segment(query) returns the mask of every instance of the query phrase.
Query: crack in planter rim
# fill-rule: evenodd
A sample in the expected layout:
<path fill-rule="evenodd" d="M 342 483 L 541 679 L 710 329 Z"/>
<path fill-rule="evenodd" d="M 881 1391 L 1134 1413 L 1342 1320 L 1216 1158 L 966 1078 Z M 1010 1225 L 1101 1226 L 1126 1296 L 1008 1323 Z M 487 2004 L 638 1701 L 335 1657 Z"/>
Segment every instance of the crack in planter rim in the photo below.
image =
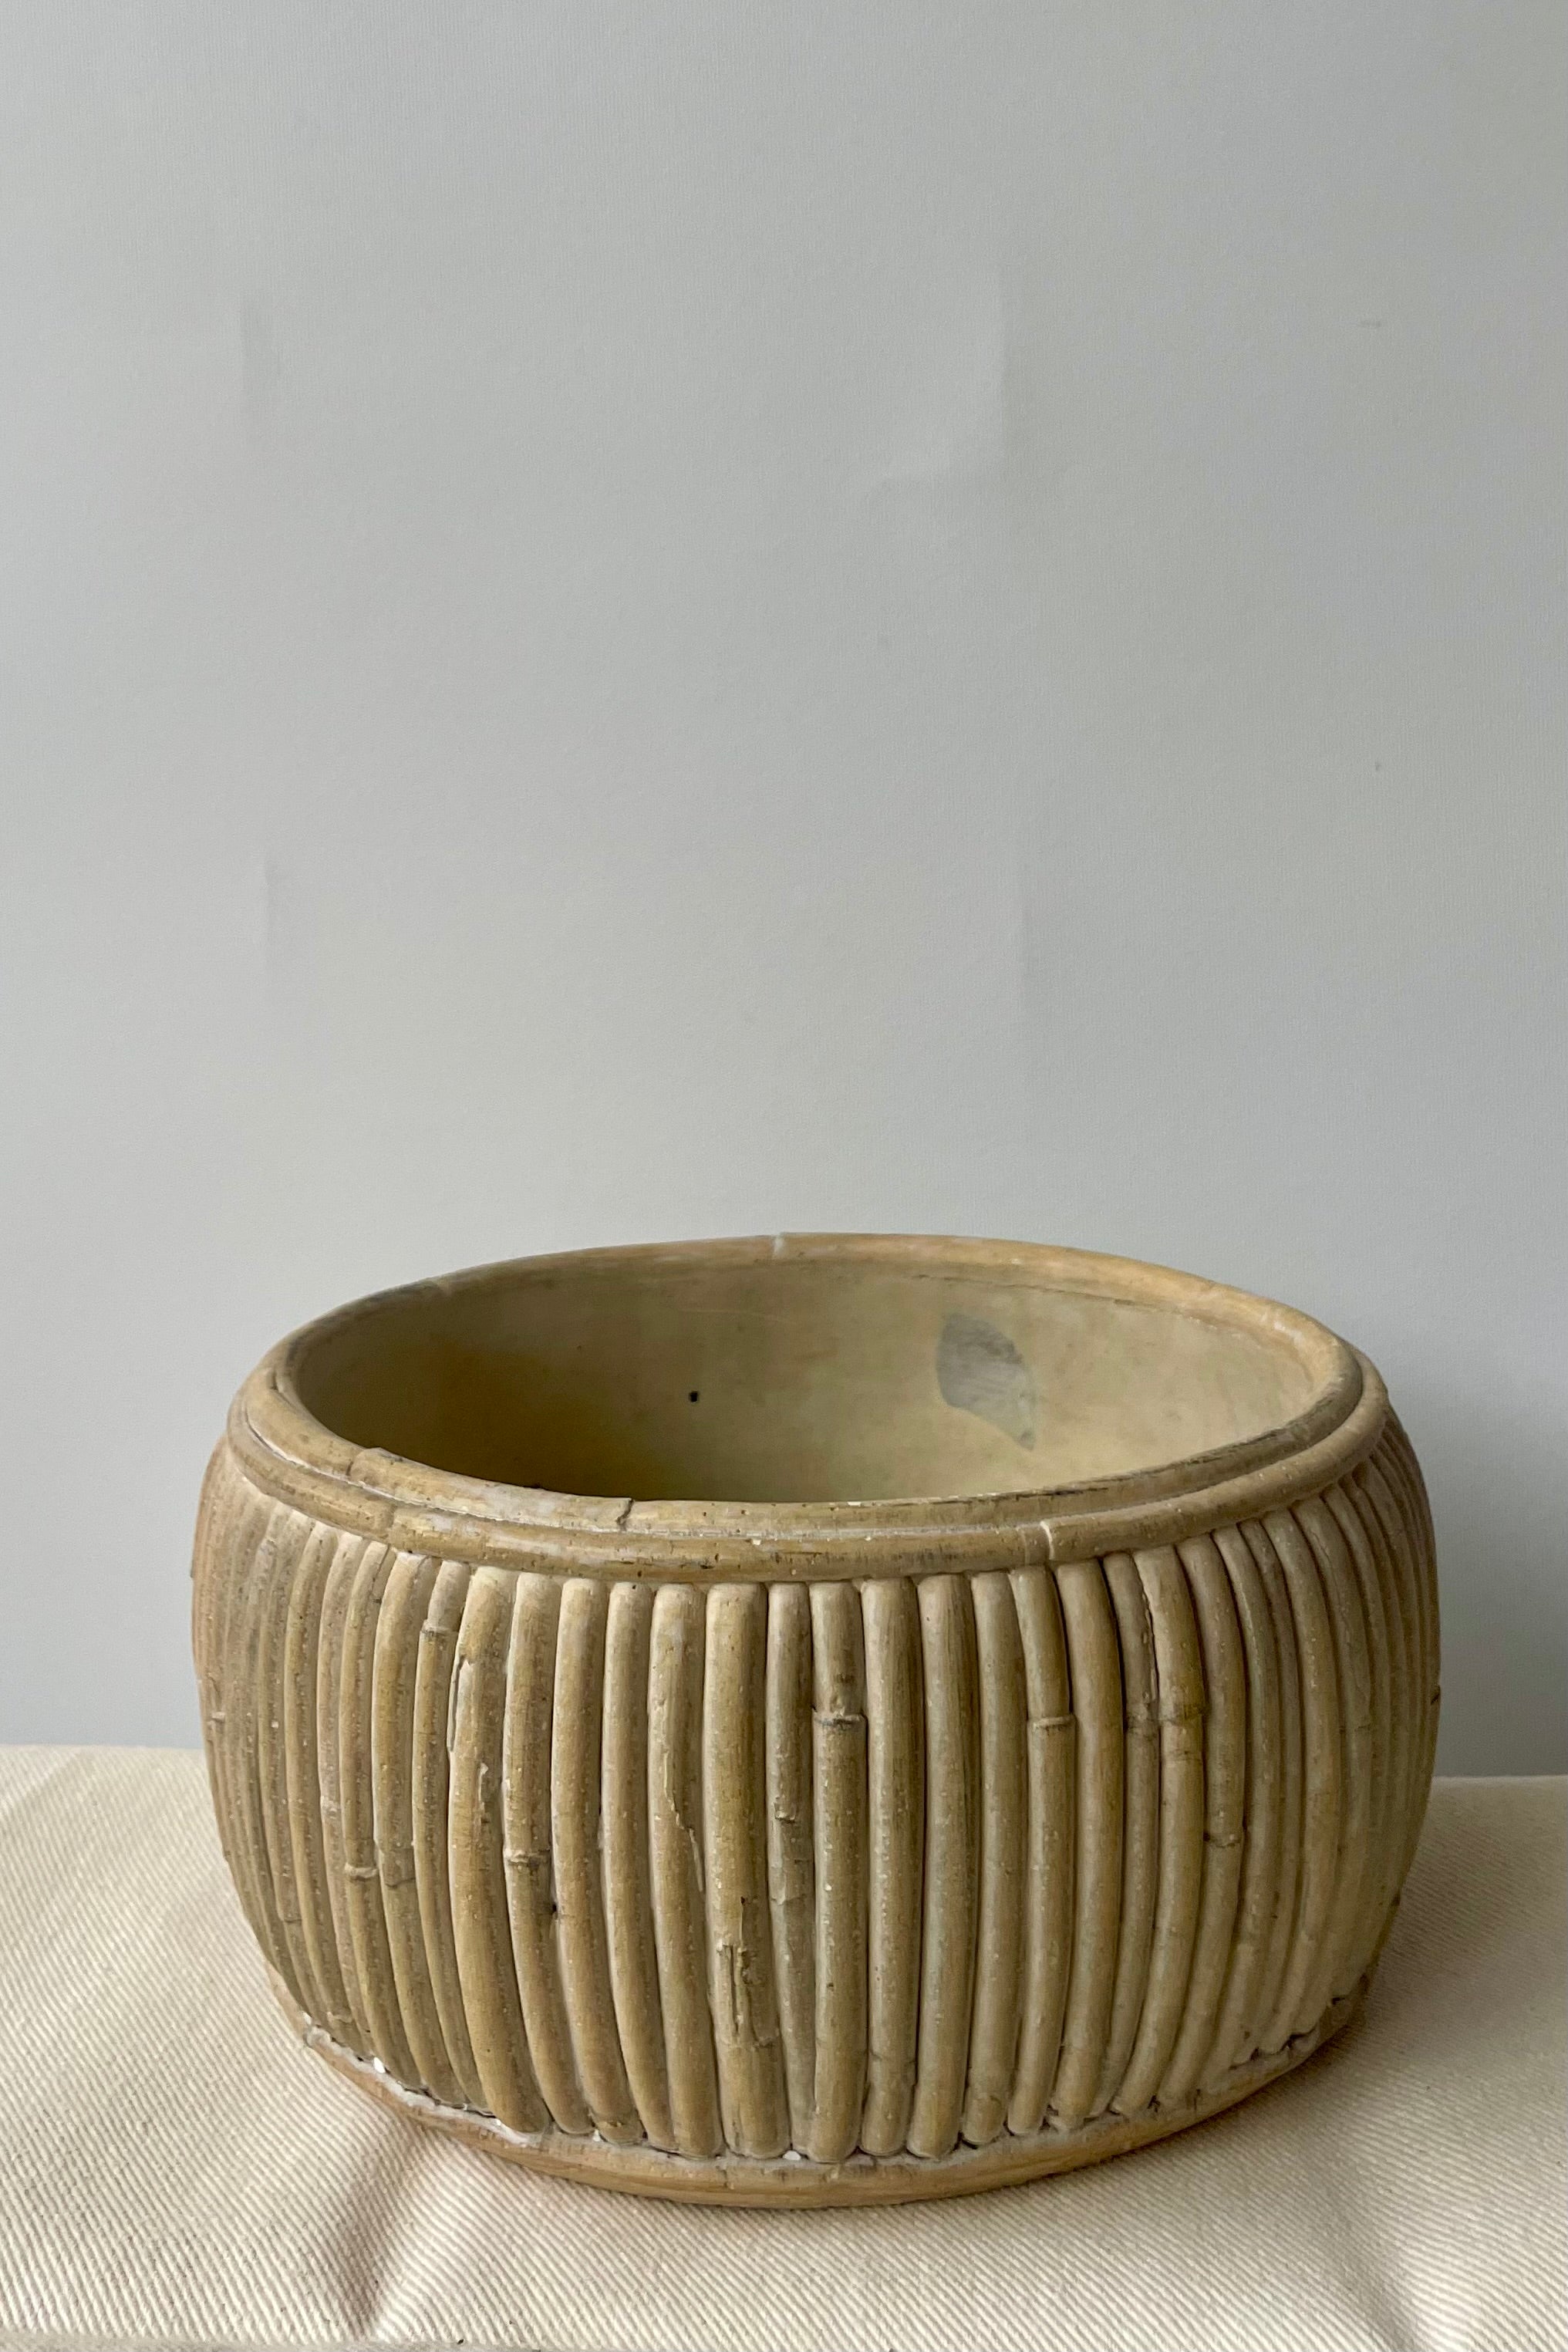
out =
<path fill-rule="evenodd" d="M 234 1400 L 227 1434 L 246 1474 L 267 1494 L 343 1530 L 380 1538 L 402 1549 L 488 1565 L 699 1582 L 875 1578 L 1051 1564 L 1176 1541 L 1318 1493 L 1371 1453 L 1388 1418 L 1387 1394 L 1375 1367 L 1357 1350 L 1309 1316 L 1249 1293 L 1145 1262 L 1051 1245 L 921 1235 L 776 1234 L 745 1238 L 619 1246 L 506 1260 L 371 1295 L 302 1326 L 269 1351 Z M 1081 1484 L 1001 1493 L 815 1502 L 671 1500 L 556 1493 L 445 1471 L 335 1435 L 300 1401 L 296 1370 L 308 1350 L 354 1323 L 398 1307 L 509 1282 L 707 1270 L 773 1262 L 884 1265 L 904 1276 L 959 1284 L 1025 1279 L 1027 1286 L 1166 1311 L 1259 1336 L 1294 1353 L 1315 1383 L 1302 1412 L 1248 1440 Z"/>

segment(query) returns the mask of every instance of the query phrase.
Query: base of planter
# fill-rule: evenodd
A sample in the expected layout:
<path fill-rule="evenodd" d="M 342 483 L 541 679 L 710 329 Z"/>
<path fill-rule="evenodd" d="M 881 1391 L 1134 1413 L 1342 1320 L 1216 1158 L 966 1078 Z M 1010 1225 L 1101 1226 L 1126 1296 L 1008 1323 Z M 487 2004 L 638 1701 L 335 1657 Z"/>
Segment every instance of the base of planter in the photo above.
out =
<path fill-rule="evenodd" d="M 446 2105 L 410 2089 L 331 2038 L 303 2013 L 270 1968 L 272 1987 L 287 2018 L 307 2045 L 356 2084 L 403 2115 L 527 2168 L 612 2190 L 690 2203 L 794 2209 L 904 2202 L 975 2193 L 1086 2166 L 1152 2143 L 1208 2119 L 1302 2063 L 1345 2026 L 1362 2004 L 1372 1970 L 1347 1994 L 1331 2003 L 1316 2025 L 1273 2053 L 1237 2067 L 1218 2085 L 1173 2108 L 1150 2108 L 1130 2118 L 1105 2114 L 1074 2130 L 1002 2136 L 983 2147 L 959 2146 L 946 2158 L 854 2156 L 837 2165 L 820 2165 L 794 2154 L 776 2158 L 690 2158 L 642 2144 L 629 2146 L 554 2131 L 538 2135 L 517 2134 L 490 2116 Z"/>

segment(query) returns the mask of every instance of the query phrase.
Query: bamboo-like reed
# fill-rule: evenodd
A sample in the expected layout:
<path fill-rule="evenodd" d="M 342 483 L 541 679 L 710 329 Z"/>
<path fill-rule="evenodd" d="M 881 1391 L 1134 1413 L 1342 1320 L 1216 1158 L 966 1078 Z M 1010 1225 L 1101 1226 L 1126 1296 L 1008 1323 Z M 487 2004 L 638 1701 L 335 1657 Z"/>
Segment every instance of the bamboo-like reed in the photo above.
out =
<path fill-rule="evenodd" d="M 457 1639 L 451 1717 L 449 1848 L 455 1946 L 458 1974 L 476 2066 L 487 2110 L 515 2132 L 543 2131 L 549 2118 L 535 2076 L 525 2030 L 509 1922 L 502 1821 L 503 1727 L 507 1713 L 515 1578 L 482 1569 L 470 1580 Z"/>
<path fill-rule="evenodd" d="M 1236 1528 L 1221 1528 L 1213 1539 L 1230 1582 L 1244 1654 L 1242 1669 L 1247 1709 L 1245 1788 L 1241 1810 L 1244 1842 L 1234 1930 L 1226 1964 L 1226 1978 L 1210 2050 L 1199 2079 L 1201 2089 L 1213 2090 L 1242 2056 L 1256 2047 L 1272 1925 L 1282 1897 L 1280 1880 L 1284 1780 L 1281 1674 L 1274 1626 L 1262 1578 L 1249 1549 Z"/>
<path fill-rule="evenodd" d="M 862 1590 L 868 1725 L 868 2082 L 859 2144 L 872 2156 L 893 2156 L 904 2147 L 914 2100 L 924 1898 L 925 1739 L 921 1643 L 917 1601 L 910 1580 L 892 1579 L 867 1583 Z"/>
<path fill-rule="evenodd" d="M 600 1580 L 572 1579 L 561 1591 L 556 1653 L 550 1758 L 549 1795 L 561 1984 L 578 2076 L 595 2130 L 611 2142 L 632 2143 L 643 2137 L 620 2044 L 612 1989 L 601 1855 L 601 1713 L 609 1591 Z"/>
<path fill-rule="evenodd" d="M 722 2119 L 727 2144 L 745 2156 L 779 2156 L 789 2144 L 788 2115 L 774 1981 L 768 1894 L 764 1751 L 767 1593 L 760 1585 L 717 1586 L 707 1595 L 701 1748 L 704 1884 L 708 1935 L 709 1980 Z"/>
<path fill-rule="evenodd" d="M 1033 1569 L 1013 1572 L 1012 1583 L 1021 1640 L 1027 1714 L 1027 1823 L 1024 1869 L 1019 2038 L 1007 2119 L 1009 2133 L 1021 2136 L 1038 2133 L 1055 2078 L 1062 2038 L 1076 1900 L 1076 1744 L 1066 1640 L 1057 1580 L 1048 1570 Z"/>
<path fill-rule="evenodd" d="M 1177 1549 L 1194 1601 L 1205 1690 L 1203 1856 L 1193 1955 L 1177 2035 L 1157 2094 L 1161 2106 L 1174 2107 L 1193 2096 L 1208 2057 L 1231 1954 L 1239 1893 L 1245 1816 L 1247 1718 L 1246 1656 L 1222 1557 L 1211 1538 L 1187 1538 Z"/>
<path fill-rule="evenodd" d="M 835 1584 L 810 1588 L 813 1874 L 815 1884 L 813 2104 L 806 2150 L 815 2161 L 830 2165 L 844 2159 L 859 2144 L 866 2078 L 868 2026 L 867 1916 L 868 1796 L 864 1648 L 860 1597 L 852 1585 Z"/>
<path fill-rule="evenodd" d="M 353 1586 L 364 1557 L 384 1550 L 346 1535 L 340 1538 L 328 1567 L 318 1621 L 318 1644 L 315 1664 L 316 1743 L 323 1867 L 327 1888 L 332 1939 L 354 2025 L 354 2045 L 368 2057 L 377 2056 L 352 1928 L 352 1913 L 341 1796 L 342 1727 L 341 1719 L 341 1653 Z"/>
<path fill-rule="evenodd" d="M 961 2131 L 966 2141 L 983 2146 L 1003 2130 L 1014 2078 L 1021 2014 L 1023 1884 L 1028 1800 L 1023 1651 L 1011 1584 L 1005 1573 L 976 1576 L 971 1587 L 976 1633 L 980 1746 L 979 1879 L 975 1983 Z"/>
<path fill-rule="evenodd" d="M 506 1894 L 517 1985 L 534 2078 L 559 2129 L 577 2136 L 588 2132 L 591 2121 L 577 2075 L 567 2019 L 557 1917 L 551 1815 L 553 1705 L 556 1643 L 562 1590 L 559 1580 L 531 1574 L 517 1578 L 513 1598 L 502 1742 L 502 1808 Z"/>
<path fill-rule="evenodd" d="M 797 1584 L 776 1586 L 768 1596 L 766 1683 L 766 1789 L 768 1883 L 778 1999 L 792 2142 L 800 2149 L 810 2145 L 816 2098 L 816 1840 L 813 1808 L 812 1646 L 810 1588 Z"/>
<path fill-rule="evenodd" d="M 465 2093 L 446 2051 L 420 1905 L 415 1853 L 413 1748 L 420 1650 L 426 1615 L 439 1570 L 434 1559 L 399 1552 L 392 1559 L 375 1625 L 371 1726 L 374 1855 L 379 1870 L 384 1924 L 398 2007 L 415 2071 L 433 2095 L 449 2105 L 462 2105 Z"/>
<path fill-rule="evenodd" d="M 707 1914 L 703 1870 L 705 1596 L 697 1587 L 674 1584 L 662 1588 L 653 1605 L 648 1680 L 648 1809 L 652 1906 L 668 2074 L 673 2137 L 679 2154 L 693 2158 L 715 2156 L 721 2144 L 714 2035 L 707 1990 Z"/>
<path fill-rule="evenodd" d="M 329 1884 L 319 1748 L 318 1664 L 323 1601 L 328 1575 L 342 1538 L 332 1527 L 312 1526 L 289 1583 L 281 1673 L 287 1817 L 303 1933 L 324 2005 L 319 2015 L 329 2035 L 361 2056 L 366 2055 L 363 2039 L 349 1999 Z M 445 1751 L 444 1717 L 440 1749 L 444 1766 Z"/>
<path fill-rule="evenodd" d="M 393 2076 L 405 2082 L 421 2078 L 412 2053 L 398 1997 L 387 1926 L 374 1822 L 373 1672 L 381 1610 L 395 1555 L 384 1545 L 375 1545 L 364 1551 L 350 1588 L 344 1623 L 338 1715 L 341 1825 L 350 1927 L 374 2055 Z"/>
<path fill-rule="evenodd" d="M 486 2102 L 472 2046 L 456 1954 L 448 1838 L 451 1784 L 449 1752 L 453 1726 L 457 1645 L 471 1572 L 463 1563 L 443 1562 L 432 1583 L 418 1642 L 410 1761 L 412 1779 L 411 1828 L 419 1917 L 432 1992 L 446 2054 L 460 2087 L 460 2103 L 475 2110 Z"/>
<path fill-rule="evenodd" d="M 1107 1556 L 1103 1567 L 1114 1613 L 1121 1656 L 1124 1726 L 1123 1878 L 1114 1988 L 1098 2084 L 1090 2112 L 1102 2114 L 1115 2097 L 1126 2071 L 1145 2002 L 1159 1873 L 1161 1766 L 1159 1724 L 1159 1688 L 1149 1602 L 1132 1555 L 1119 1551 Z"/>
<path fill-rule="evenodd" d="M 649 2142 L 666 2152 L 675 2149 L 660 1997 L 649 1857 L 650 1651 L 653 1595 L 646 1584 L 621 1582 L 611 1589 L 607 1608 L 601 1741 L 601 1854 L 609 1969 L 621 2052 L 635 2108 Z"/>
<path fill-rule="evenodd" d="M 1111 2104 L 1122 2115 L 1136 2113 L 1153 2102 L 1163 2083 L 1184 2020 L 1204 1882 L 1205 1800 L 1204 1719 L 1207 1699 L 1192 1599 L 1180 1559 L 1173 1548 L 1163 1547 L 1134 1555 L 1149 1605 L 1159 1691 L 1160 1806 L 1159 1860 L 1147 1989 L 1127 2069 Z"/>
<path fill-rule="evenodd" d="M 1060 2131 L 1073 2132 L 1089 2117 L 1104 2064 L 1113 2006 L 1122 1897 L 1125 1731 L 1121 1657 L 1105 1577 L 1098 1560 L 1068 1564 L 1056 1578 L 1064 1623 L 1075 1721 L 1075 1889 L 1071 1953 L 1058 2067 L 1047 2096 L 1047 2113 Z"/>
<path fill-rule="evenodd" d="M 906 2144 L 916 2156 L 941 2157 L 951 2151 L 958 2137 L 964 2097 L 974 1979 L 979 1847 L 977 1735 L 974 1616 L 967 1580 L 951 1577 L 922 1579 L 918 1590 L 925 1693 L 926 1799 L 924 1918 L 915 2095 Z"/>

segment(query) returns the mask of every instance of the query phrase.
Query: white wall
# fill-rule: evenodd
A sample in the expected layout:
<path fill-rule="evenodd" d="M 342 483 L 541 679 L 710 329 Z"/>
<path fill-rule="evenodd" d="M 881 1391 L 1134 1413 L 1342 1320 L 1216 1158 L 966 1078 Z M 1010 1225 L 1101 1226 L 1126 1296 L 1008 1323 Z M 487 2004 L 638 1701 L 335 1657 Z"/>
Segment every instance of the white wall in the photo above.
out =
<path fill-rule="evenodd" d="M 1554 5 L 1063 6 L 405 4 L 234 8 L 54 0 L 0 16 L 0 621 L 5 1529 L 0 1737 L 192 1740 L 184 1569 L 197 1477 L 234 1384 L 275 1335 L 342 1297 L 465 1261 L 608 1239 L 838 1225 L 1044 1236 L 1166 1260 L 1284 1297 L 1353 1336 L 1382 1363 L 1430 1472 L 1445 1571 L 1448 1769 L 1562 1769 L 1564 1761 L 1562 994 L 1562 18 Z"/>

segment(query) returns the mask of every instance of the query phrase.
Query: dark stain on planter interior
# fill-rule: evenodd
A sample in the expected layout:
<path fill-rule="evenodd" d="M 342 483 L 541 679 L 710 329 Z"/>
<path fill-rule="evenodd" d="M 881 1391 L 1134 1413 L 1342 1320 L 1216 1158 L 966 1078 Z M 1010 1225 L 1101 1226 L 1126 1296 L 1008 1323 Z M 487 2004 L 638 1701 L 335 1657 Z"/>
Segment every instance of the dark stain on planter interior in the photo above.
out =
<path fill-rule="evenodd" d="M 940 1392 L 947 1404 L 982 1418 L 1028 1450 L 1035 1444 L 1037 1404 L 1035 1383 L 1028 1364 L 1007 1335 L 990 1322 L 961 1312 L 947 1316 L 938 1341 L 936 1368 Z"/>

